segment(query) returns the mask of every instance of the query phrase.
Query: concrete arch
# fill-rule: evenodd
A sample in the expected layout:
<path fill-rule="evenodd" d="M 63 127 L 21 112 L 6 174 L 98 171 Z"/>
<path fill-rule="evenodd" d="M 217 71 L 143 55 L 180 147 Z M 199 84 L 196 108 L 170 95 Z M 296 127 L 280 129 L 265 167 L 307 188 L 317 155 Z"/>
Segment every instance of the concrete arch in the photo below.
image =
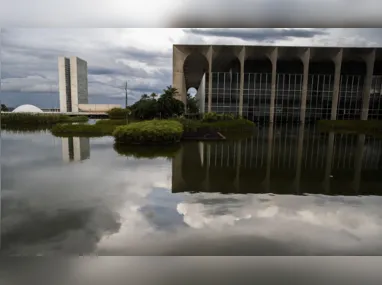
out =
<path fill-rule="evenodd" d="M 344 58 L 342 62 L 341 69 L 341 74 L 346 75 L 366 75 L 366 71 L 367 67 L 366 62 L 365 62 L 361 60 L 350 59 L 346 59 Z"/>
<path fill-rule="evenodd" d="M 191 87 L 198 88 L 202 79 L 203 75 L 208 72 L 209 68 L 209 62 L 205 54 L 201 52 L 197 51 L 193 51 L 187 55 L 183 63 L 183 72 L 185 75 L 186 91 Z"/>
<path fill-rule="evenodd" d="M 239 51 L 240 53 L 239 47 L 223 46 L 219 46 L 221 47 L 215 47 L 213 48 L 212 67 L 212 72 L 230 72 L 231 69 L 235 70 L 231 72 L 240 72 L 241 62 L 239 56 Z"/>
<path fill-rule="evenodd" d="M 272 52 L 275 48 L 263 47 L 245 46 L 245 50 L 244 73 L 271 73 L 272 71 Z"/>

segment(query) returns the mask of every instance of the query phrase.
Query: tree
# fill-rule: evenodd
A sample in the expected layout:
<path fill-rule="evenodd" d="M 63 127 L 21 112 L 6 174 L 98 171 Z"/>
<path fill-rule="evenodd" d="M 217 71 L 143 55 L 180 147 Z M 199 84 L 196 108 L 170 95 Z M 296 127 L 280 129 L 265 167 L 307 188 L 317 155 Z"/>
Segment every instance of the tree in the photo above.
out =
<path fill-rule="evenodd" d="M 190 114 L 195 114 L 199 113 L 198 101 L 197 100 L 195 97 L 189 96 L 191 95 L 187 93 L 187 105 L 186 103 L 187 109 L 187 113 Z"/>
<path fill-rule="evenodd" d="M 156 99 L 157 95 L 156 93 L 151 93 L 150 97 L 153 99 Z"/>
<path fill-rule="evenodd" d="M 158 100 L 158 107 L 160 114 L 161 117 L 166 118 L 182 115 L 185 111 L 185 107 L 184 103 L 179 100 L 175 98 L 178 94 L 177 89 L 172 87 L 173 86 L 167 86 L 167 88 L 163 90 L 163 94 L 161 94 Z"/>
<path fill-rule="evenodd" d="M 166 86 L 168 87 L 162 91 L 164 92 L 160 95 L 153 93 L 151 95 L 143 94 L 140 99 L 130 106 L 133 116 L 140 119 L 166 118 L 182 115 L 185 111 L 185 106 L 182 101 L 175 99 L 178 94 L 177 90 L 171 86 Z"/>
<path fill-rule="evenodd" d="M 150 97 L 146 94 L 144 94 L 141 96 L 141 100 L 145 100 L 149 98 Z"/>
<path fill-rule="evenodd" d="M 154 99 L 145 99 L 137 101 L 132 107 L 134 117 L 146 120 L 155 118 L 158 114 L 158 104 L 156 100 Z"/>
<path fill-rule="evenodd" d="M 9 110 L 5 104 L 1 104 L 1 111 L 5 112 L 9 111 Z"/>

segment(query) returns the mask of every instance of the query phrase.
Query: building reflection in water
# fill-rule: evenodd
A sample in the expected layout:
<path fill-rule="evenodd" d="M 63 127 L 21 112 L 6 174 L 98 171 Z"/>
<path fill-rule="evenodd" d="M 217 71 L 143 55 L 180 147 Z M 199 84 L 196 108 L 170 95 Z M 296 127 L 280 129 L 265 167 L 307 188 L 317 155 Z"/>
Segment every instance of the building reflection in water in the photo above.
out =
<path fill-rule="evenodd" d="M 173 160 L 172 192 L 209 192 L 232 193 L 260 193 L 293 194 L 300 195 L 306 193 L 332 195 L 380 195 L 382 183 L 382 140 L 370 136 L 351 134 L 319 133 L 313 125 L 285 126 L 281 127 L 271 126 L 260 130 L 252 137 L 241 141 L 205 143 L 186 143 Z"/>
<path fill-rule="evenodd" d="M 89 138 L 79 137 L 70 137 L 68 138 L 62 138 L 62 153 L 63 161 L 67 162 L 74 161 L 81 161 L 90 158 L 90 140 Z"/>

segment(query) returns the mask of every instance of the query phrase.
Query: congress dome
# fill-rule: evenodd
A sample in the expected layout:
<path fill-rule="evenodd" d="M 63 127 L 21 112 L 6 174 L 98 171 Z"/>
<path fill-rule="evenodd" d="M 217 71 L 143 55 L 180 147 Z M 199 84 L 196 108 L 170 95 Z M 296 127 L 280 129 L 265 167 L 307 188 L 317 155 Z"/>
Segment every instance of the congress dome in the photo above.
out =
<path fill-rule="evenodd" d="M 12 112 L 19 113 L 43 113 L 43 111 L 39 108 L 33 105 L 32 105 L 24 104 L 26 105 L 22 105 L 13 110 Z"/>

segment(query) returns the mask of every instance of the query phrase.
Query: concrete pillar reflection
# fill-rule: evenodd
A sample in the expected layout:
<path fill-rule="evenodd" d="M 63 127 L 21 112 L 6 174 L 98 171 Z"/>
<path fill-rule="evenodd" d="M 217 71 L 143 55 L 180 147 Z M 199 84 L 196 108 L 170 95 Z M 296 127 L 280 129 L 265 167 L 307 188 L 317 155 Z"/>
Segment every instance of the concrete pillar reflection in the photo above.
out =
<path fill-rule="evenodd" d="M 276 88 L 277 68 L 277 63 L 278 53 L 278 49 L 279 48 L 275 47 L 270 56 L 270 58 L 272 65 L 272 70 L 271 85 L 271 89 L 270 108 L 270 114 L 269 120 L 272 124 L 274 121 L 275 99 L 276 95 Z"/>
<path fill-rule="evenodd" d="M 297 163 L 296 170 L 296 174 L 294 184 L 294 186 L 296 194 L 299 194 L 300 192 L 301 172 L 301 168 L 303 152 L 304 132 L 305 128 L 305 124 L 303 123 L 302 123 L 299 128 L 298 140 L 297 151 L 297 160 L 296 158 Z"/>
<path fill-rule="evenodd" d="M 266 175 L 263 184 L 265 187 L 266 192 L 271 192 L 270 189 L 270 180 L 271 172 L 272 156 L 273 146 L 274 130 L 274 126 L 272 122 L 270 125 L 269 123 L 268 136 L 268 145 L 267 152 L 266 171 Z"/>
<path fill-rule="evenodd" d="M 237 141 L 239 142 L 235 142 L 235 146 L 237 150 L 236 153 L 236 172 L 235 185 L 237 192 L 240 192 L 240 175 L 241 161 L 241 157 L 242 141 Z"/>
<path fill-rule="evenodd" d="M 364 151 L 365 139 L 365 134 L 360 134 L 358 137 L 356 149 L 355 159 L 354 174 L 353 183 L 353 188 L 357 194 L 359 192 L 361 177 L 362 163 Z"/>
<path fill-rule="evenodd" d="M 201 165 L 203 168 L 204 164 L 204 142 L 198 142 L 198 148 L 201 161 Z"/>
<path fill-rule="evenodd" d="M 307 48 L 303 55 L 302 54 L 301 59 L 303 63 L 303 82 L 301 99 L 300 118 L 300 122 L 305 122 L 306 110 L 307 91 L 308 85 L 309 68 L 310 56 L 310 48 Z"/>
<path fill-rule="evenodd" d="M 331 177 L 331 173 L 332 169 L 331 169 L 333 157 L 334 141 L 335 136 L 333 132 L 330 132 L 329 135 L 328 140 L 326 157 L 325 172 L 324 183 L 323 181 L 325 191 L 328 195 L 330 193 Z"/>
<path fill-rule="evenodd" d="M 367 120 L 368 118 L 369 107 L 370 95 L 371 86 L 374 67 L 375 57 L 375 49 L 373 49 L 373 51 L 365 57 L 366 67 L 366 75 L 364 80 L 364 84 L 362 102 L 361 120 Z"/>
<path fill-rule="evenodd" d="M 207 154 L 206 165 L 207 163 L 206 172 L 206 189 L 208 193 L 210 190 L 210 172 L 211 156 L 211 145 L 209 144 L 207 144 Z"/>
<path fill-rule="evenodd" d="M 331 116 L 331 120 L 336 120 L 337 116 L 337 112 L 339 95 L 340 84 L 341 72 L 342 61 L 343 49 L 341 49 L 338 53 L 333 59 L 335 66 L 334 83 L 332 99 Z"/>
<path fill-rule="evenodd" d="M 208 51 L 207 56 L 207 57 L 209 65 L 208 78 L 208 112 L 211 112 L 212 108 L 212 72 L 213 54 L 213 49 L 211 45 Z"/>
<path fill-rule="evenodd" d="M 183 190 L 185 186 L 185 183 L 183 179 L 183 168 L 182 168 L 184 156 L 184 147 L 182 146 L 172 159 L 172 192 L 184 191 Z"/>
<path fill-rule="evenodd" d="M 242 49 L 239 54 L 240 68 L 240 78 L 239 103 L 239 116 L 242 116 L 243 114 L 243 99 L 244 81 L 244 73 L 245 55 L 245 46 L 243 46 Z"/>

